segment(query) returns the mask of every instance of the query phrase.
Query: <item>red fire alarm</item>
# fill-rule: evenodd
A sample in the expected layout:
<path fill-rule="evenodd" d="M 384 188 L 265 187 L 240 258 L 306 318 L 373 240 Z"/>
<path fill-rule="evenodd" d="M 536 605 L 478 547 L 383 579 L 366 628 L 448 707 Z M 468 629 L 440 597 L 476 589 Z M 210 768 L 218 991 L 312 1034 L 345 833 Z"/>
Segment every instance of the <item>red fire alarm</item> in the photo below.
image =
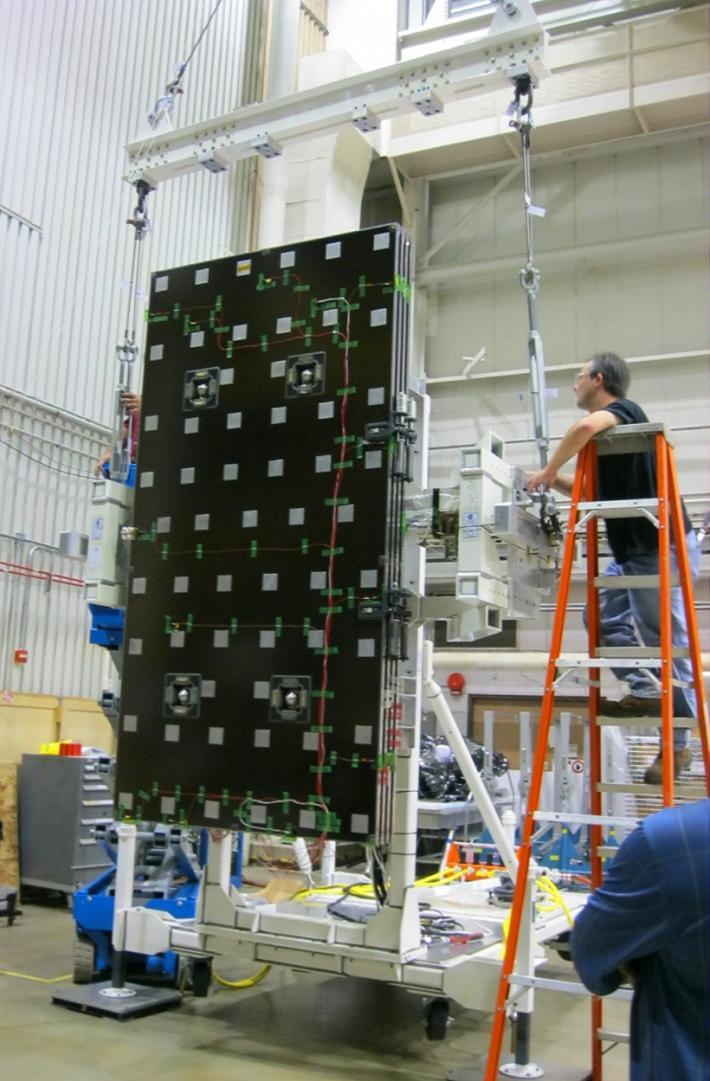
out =
<path fill-rule="evenodd" d="M 14 660 L 16 664 L 26 664 L 28 660 L 28 651 L 25 649 L 16 649 L 14 652 Z"/>
<path fill-rule="evenodd" d="M 458 672 L 454 672 L 449 675 L 447 682 L 448 687 L 451 694 L 457 696 L 462 695 L 465 688 L 465 680 L 464 675 Z"/>

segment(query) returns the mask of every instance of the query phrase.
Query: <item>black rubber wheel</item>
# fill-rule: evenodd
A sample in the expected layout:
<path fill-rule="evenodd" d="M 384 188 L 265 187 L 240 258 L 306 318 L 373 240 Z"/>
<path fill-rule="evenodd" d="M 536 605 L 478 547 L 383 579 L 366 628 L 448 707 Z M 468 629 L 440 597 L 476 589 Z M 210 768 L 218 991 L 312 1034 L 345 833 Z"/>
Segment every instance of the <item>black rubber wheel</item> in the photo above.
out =
<path fill-rule="evenodd" d="M 95 958 L 96 948 L 94 943 L 88 935 L 77 933 L 74 946 L 73 982 L 77 984 L 86 984 L 92 982 L 95 972 Z"/>
<path fill-rule="evenodd" d="M 195 997 L 206 997 L 209 991 L 212 979 L 212 964 L 211 959 L 197 959 L 192 962 L 191 969 L 192 992 Z"/>
<path fill-rule="evenodd" d="M 442 1041 L 445 1039 L 449 1022 L 449 999 L 438 998 L 431 1001 L 426 1005 L 425 1010 L 426 1036 L 430 1041 Z"/>

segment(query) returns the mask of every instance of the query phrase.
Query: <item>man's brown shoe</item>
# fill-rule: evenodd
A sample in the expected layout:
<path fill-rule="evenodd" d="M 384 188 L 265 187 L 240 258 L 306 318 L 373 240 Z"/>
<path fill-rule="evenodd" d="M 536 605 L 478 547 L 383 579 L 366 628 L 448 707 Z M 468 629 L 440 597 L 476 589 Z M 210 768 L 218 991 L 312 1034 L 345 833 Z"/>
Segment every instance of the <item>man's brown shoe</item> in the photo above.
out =
<path fill-rule="evenodd" d="M 616 717 L 661 717 L 661 699 L 640 697 L 632 694 L 628 694 L 621 699 L 617 701 L 600 698 L 598 713 L 603 716 Z"/>
<path fill-rule="evenodd" d="M 689 747 L 673 751 L 673 771 L 674 779 L 677 780 L 685 769 L 692 763 L 692 753 Z M 655 785 L 662 785 L 662 754 L 660 753 L 644 773 L 644 783 Z"/>

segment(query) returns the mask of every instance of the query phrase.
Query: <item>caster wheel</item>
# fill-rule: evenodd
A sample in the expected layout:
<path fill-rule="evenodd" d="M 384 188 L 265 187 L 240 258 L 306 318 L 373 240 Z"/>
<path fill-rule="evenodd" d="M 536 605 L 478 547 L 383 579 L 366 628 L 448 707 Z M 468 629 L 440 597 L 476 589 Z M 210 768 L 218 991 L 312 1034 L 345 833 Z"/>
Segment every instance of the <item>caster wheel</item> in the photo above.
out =
<path fill-rule="evenodd" d="M 426 1034 L 428 1039 L 432 1041 L 444 1041 L 450 1020 L 449 1011 L 449 999 L 438 998 L 429 1002 L 425 1008 L 425 1014 Z"/>
<path fill-rule="evenodd" d="M 196 960 L 192 962 L 191 980 L 192 984 L 192 992 L 195 997 L 206 997 L 210 987 L 212 979 L 212 964 L 211 959 L 206 959 L 202 960 Z"/>
<path fill-rule="evenodd" d="M 91 982 L 94 976 L 95 968 L 95 945 L 89 936 L 77 932 L 74 945 L 73 964 L 73 982 L 77 984 L 86 984 Z"/>

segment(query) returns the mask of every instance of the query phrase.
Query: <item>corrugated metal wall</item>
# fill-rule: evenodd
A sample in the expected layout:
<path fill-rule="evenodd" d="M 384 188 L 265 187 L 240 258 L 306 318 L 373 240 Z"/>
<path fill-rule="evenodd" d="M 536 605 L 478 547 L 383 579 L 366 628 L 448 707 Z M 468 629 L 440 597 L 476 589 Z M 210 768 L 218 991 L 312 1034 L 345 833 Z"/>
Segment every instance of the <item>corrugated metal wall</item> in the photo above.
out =
<path fill-rule="evenodd" d="M 155 137 L 145 118 L 199 36 L 216 0 L 27 0 L 23 3 L 0 0 L 0 303 L 0 383 L 5 389 L 0 404 L 0 689 L 94 696 L 99 688 L 99 658 L 84 645 L 88 623 L 80 586 L 6 564 L 29 566 L 33 545 L 56 546 L 60 529 L 85 529 L 88 515 L 88 479 L 111 420 L 116 344 L 123 336 L 134 231 L 125 224 L 135 202 L 132 190 L 122 179 L 125 143 L 140 136 Z M 149 197 L 149 213 L 154 225 L 145 243 L 144 283 L 150 269 L 220 256 L 241 247 L 249 234 L 253 166 L 248 162 L 233 173 L 192 175 L 168 184 Z M 259 96 L 267 5 L 260 0 L 223 0 L 185 75 L 171 120 L 175 127 L 222 114 Z M 36 549 L 31 565 L 70 578 L 81 578 L 81 566 Z M 30 648 L 30 663 L 23 668 L 12 663 L 14 648 L 25 645 Z M 42 406 L 44 402 L 74 415 L 67 416 Z"/>

